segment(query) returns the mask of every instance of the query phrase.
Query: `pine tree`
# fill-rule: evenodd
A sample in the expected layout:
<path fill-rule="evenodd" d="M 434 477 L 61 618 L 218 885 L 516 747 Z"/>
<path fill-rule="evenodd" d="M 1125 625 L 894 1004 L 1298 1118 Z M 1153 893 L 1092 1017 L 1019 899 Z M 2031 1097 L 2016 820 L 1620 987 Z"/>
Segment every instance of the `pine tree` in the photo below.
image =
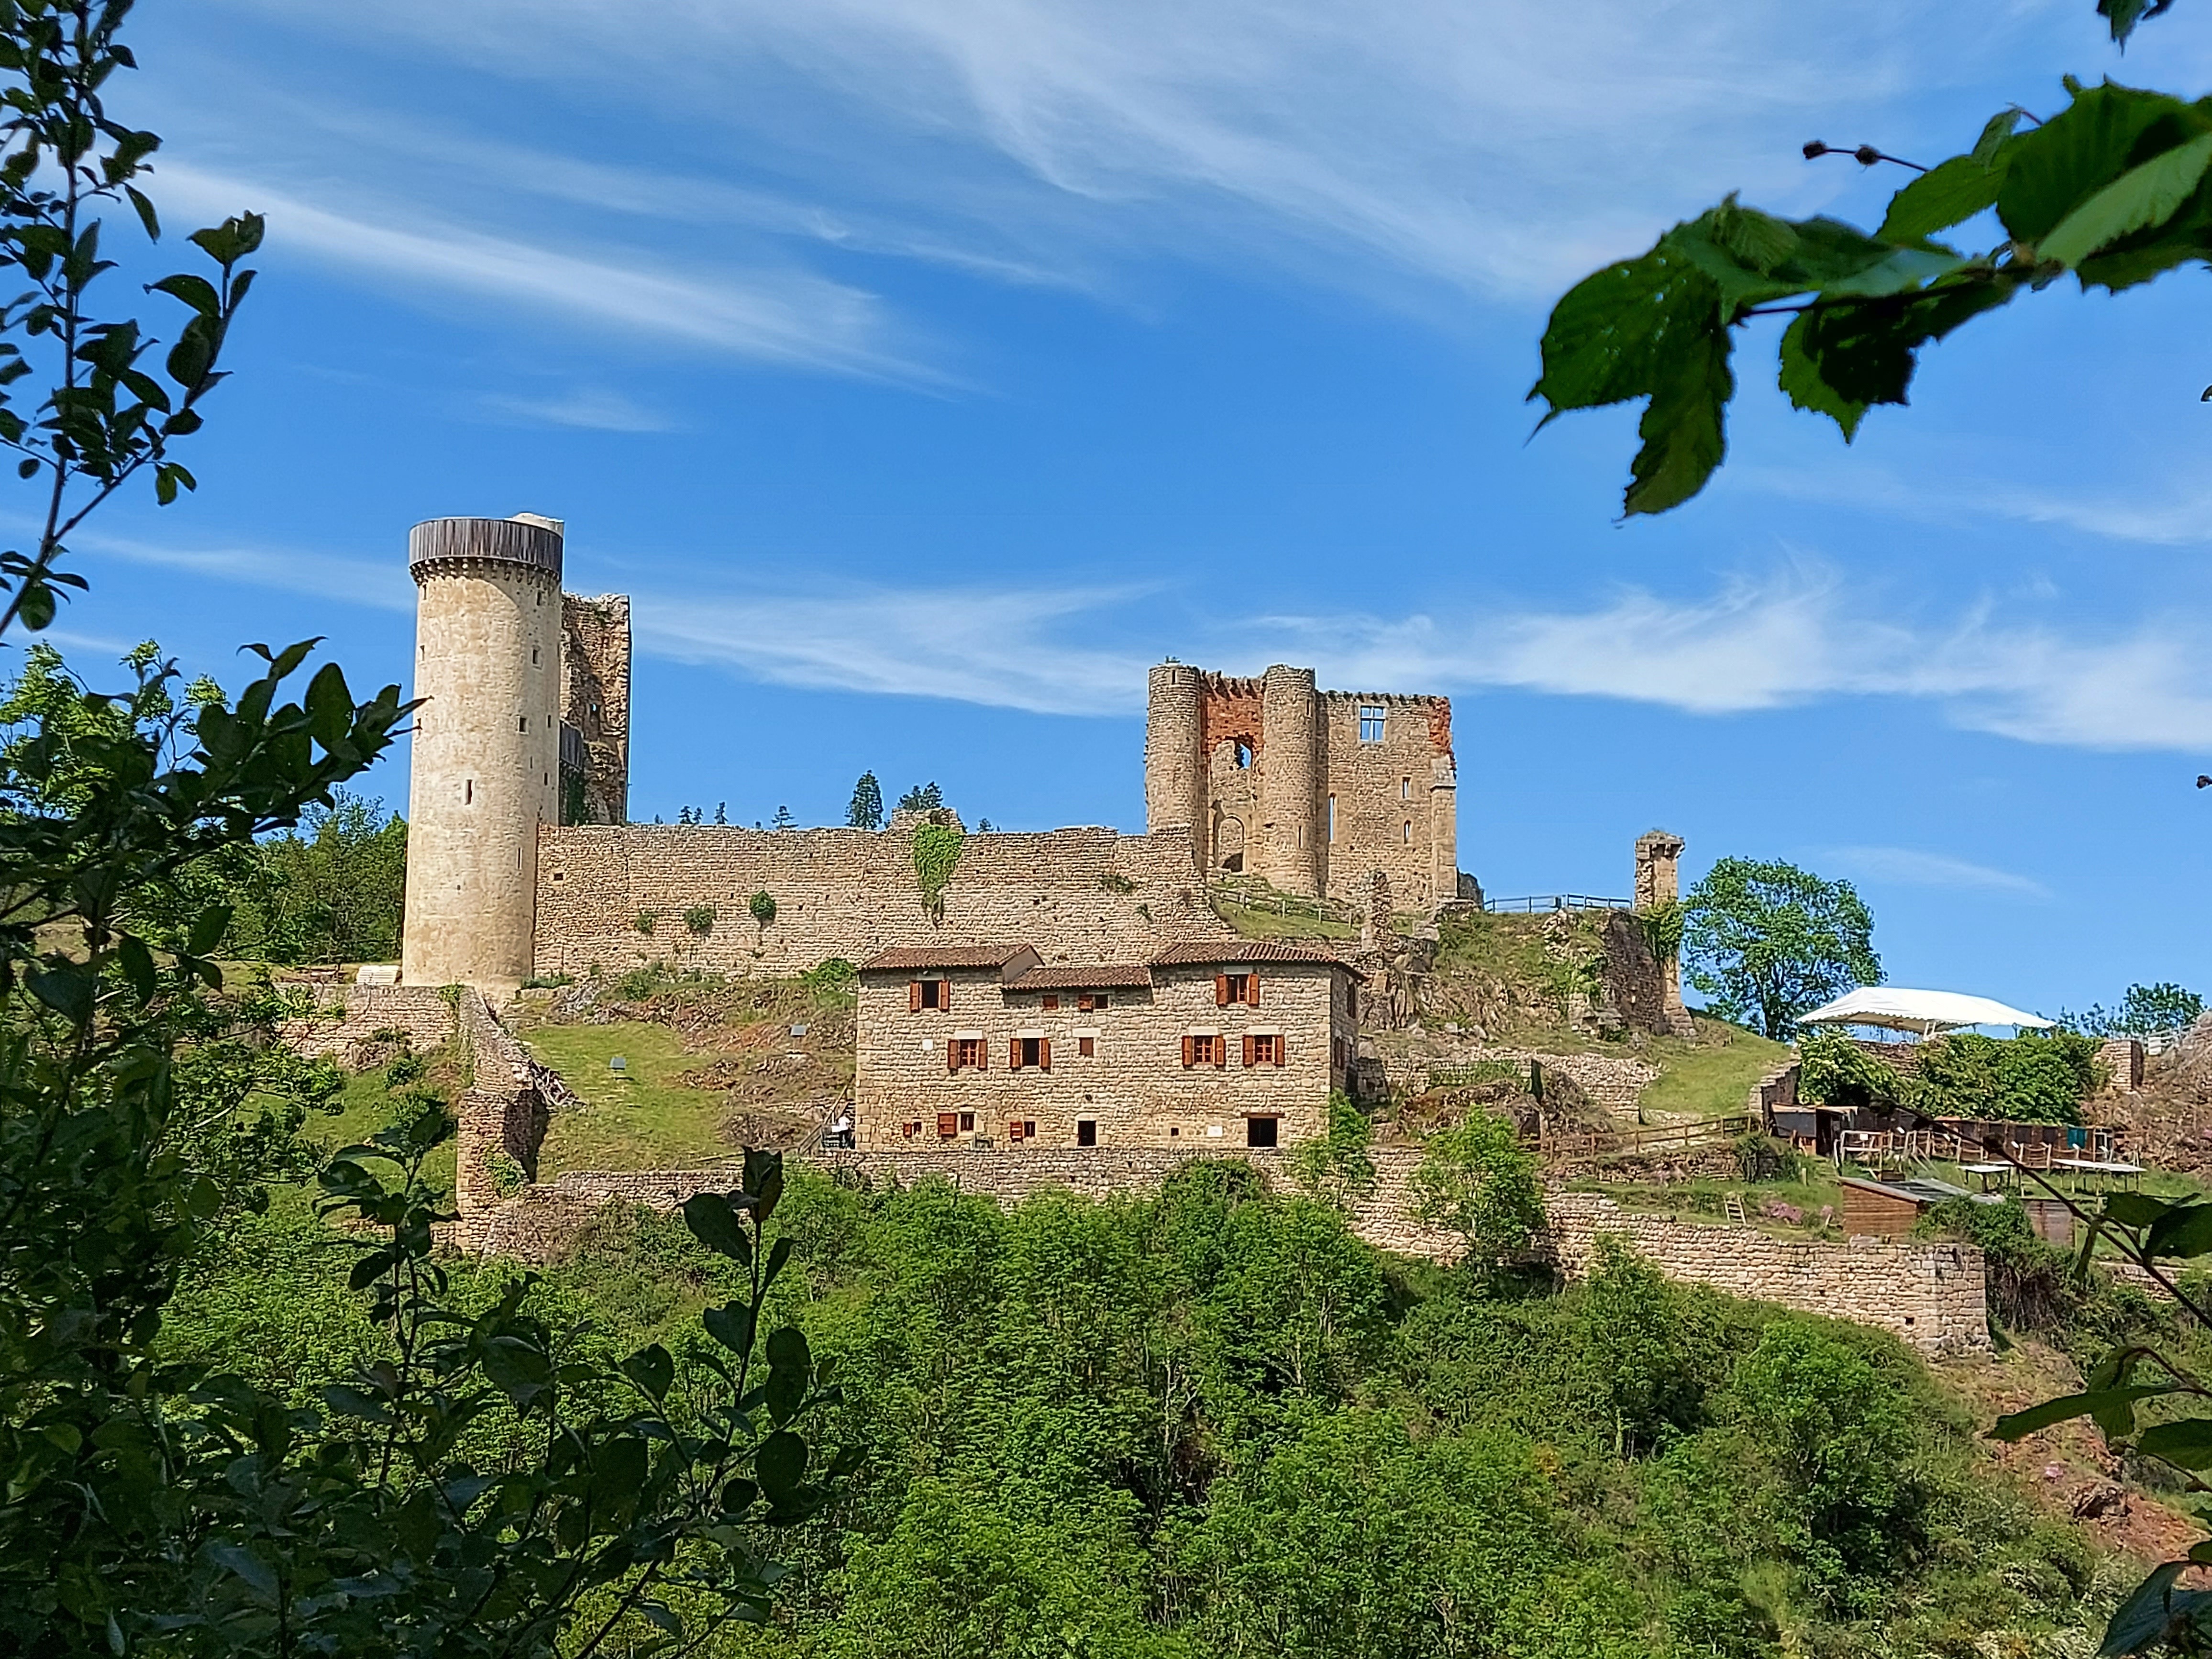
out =
<path fill-rule="evenodd" d="M 872 771 L 864 771 L 857 781 L 848 811 L 847 825 L 857 829 L 880 830 L 884 822 L 883 800 L 880 785 Z"/>
<path fill-rule="evenodd" d="M 718 827 L 726 825 L 726 802 L 718 802 L 714 821 Z"/>
<path fill-rule="evenodd" d="M 796 827 L 795 818 L 787 805 L 779 805 L 771 821 L 771 828 L 779 830 L 788 830 Z"/>

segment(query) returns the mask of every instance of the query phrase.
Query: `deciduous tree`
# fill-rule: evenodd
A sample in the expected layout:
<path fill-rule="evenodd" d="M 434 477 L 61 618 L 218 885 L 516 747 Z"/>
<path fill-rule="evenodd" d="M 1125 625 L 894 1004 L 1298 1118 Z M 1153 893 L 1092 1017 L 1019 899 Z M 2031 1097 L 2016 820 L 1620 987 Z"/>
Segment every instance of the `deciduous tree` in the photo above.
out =
<path fill-rule="evenodd" d="M 1879 982 L 1882 969 L 1870 942 L 1874 920 L 1849 881 L 1825 879 L 1793 865 L 1730 857 L 1717 860 L 1685 901 L 1684 956 L 1691 984 L 1707 995 L 1716 1013 L 1742 1024 L 1756 1019 L 1766 1036 L 1781 1042 L 1795 1040 L 1796 1018 L 1853 987 Z"/>

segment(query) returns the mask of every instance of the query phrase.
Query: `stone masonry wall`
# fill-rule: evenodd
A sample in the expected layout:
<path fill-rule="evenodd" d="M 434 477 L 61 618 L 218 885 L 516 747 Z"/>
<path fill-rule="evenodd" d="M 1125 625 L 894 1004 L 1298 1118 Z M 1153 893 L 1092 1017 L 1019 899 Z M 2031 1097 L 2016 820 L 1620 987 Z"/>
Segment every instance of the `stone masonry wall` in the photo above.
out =
<path fill-rule="evenodd" d="M 388 1047 L 375 1034 L 393 1029 L 404 1032 L 410 1047 L 420 1051 L 446 1044 L 455 1033 L 456 1008 L 439 987 L 366 987 L 356 985 L 343 988 L 342 1017 L 335 1019 L 322 1012 L 303 1019 L 284 1022 L 278 1030 L 280 1039 L 296 1051 L 311 1057 L 330 1056 L 356 1071 L 373 1062 L 367 1056 Z"/>
<path fill-rule="evenodd" d="M 1346 973 L 1322 964 L 1262 963 L 1237 969 L 1259 975 L 1259 1005 L 1216 1006 L 1214 967 L 1155 968 L 1152 988 L 1109 991 L 1106 1007 L 1082 1012 L 1076 993 L 1006 990 L 993 973 L 931 973 L 950 983 L 951 1007 L 912 1010 L 907 974 L 864 975 L 859 991 L 859 1042 L 854 1091 L 856 1139 L 864 1151 L 939 1144 L 939 1114 L 952 1115 L 957 1139 L 1006 1142 L 1009 1121 L 1033 1123 L 1042 1148 L 1076 1148 L 1079 1121 L 1095 1124 L 1098 1149 L 1243 1146 L 1249 1118 L 1275 1117 L 1280 1146 L 1317 1137 L 1324 1130 L 1327 1095 L 1344 1079 L 1334 1060 L 1351 1054 L 1356 1037 Z M 1182 1037 L 1199 1031 L 1223 1037 L 1225 1065 L 1182 1066 Z M 1024 1036 L 1048 1041 L 1050 1067 L 1009 1068 L 1010 1043 Z M 1279 1036 L 1284 1064 L 1244 1065 L 1245 1035 Z M 984 1067 L 949 1071 L 948 1044 L 964 1038 L 983 1041 Z M 1095 1052 L 1080 1053 L 1086 1036 Z"/>
<path fill-rule="evenodd" d="M 627 820 L 631 653 L 630 607 L 628 596 L 611 594 L 589 598 L 563 592 L 560 718 L 580 733 L 586 750 L 584 822 L 617 825 Z"/>
<path fill-rule="evenodd" d="M 1692 1223 L 1625 1210 L 1601 1195 L 1553 1192 L 1547 1197 L 1551 1225 L 1542 1249 L 1569 1278 L 1587 1273 L 1600 1234 L 1617 1235 L 1671 1279 L 1887 1330 L 1928 1357 L 1987 1350 L 1986 1284 L 1982 1253 L 1968 1245 L 1856 1237 L 1844 1243 L 1780 1238 L 1752 1229 Z M 1099 1199 L 1121 1192 L 1154 1190 L 1194 1154 L 1162 1148 L 984 1149 L 957 1146 L 911 1152 L 826 1153 L 811 1162 L 874 1182 L 909 1185 L 934 1176 L 1007 1206 L 1049 1188 Z M 732 1189 L 739 1176 L 733 1166 L 689 1170 L 574 1173 L 524 1192 L 477 1219 L 469 1237 L 474 1249 L 540 1261 L 556 1254 L 593 1211 L 611 1201 L 672 1211 L 695 1192 Z M 1445 1261 L 1455 1258 L 1458 1243 L 1410 1218 L 1411 1178 L 1421 1156 L 1417 1149 L 1376 1148 L 1376 1188 L 1351 1209 L 1352 1231 L 1376 1247 Z M 1241 1158 L 1257 1168 L 1277 1191 L 1291 1185 L 1282 1153 L 1230 1148 L 1202 1154 Z"/>
<path fill-rule="evenodd" d="M 1615 1115 L 1634 1116 L 1640 1096 L 1661 1074 L 1658 1067 L 1629 1057 L 1590 1054 L 1553 1054 L 1505 1047 L 1475 1047 L 1448 1061 L 1420 1057 L 1392 1058 L 1386 1062 L 1386 1073 L 1391 1086 L 1417 1094 L 1428 1089 L 1431 1069 L 1443 1066 L 1503 1062 L 1525 1067 L 1533 1061 L 1575 1082 L 1592 1102 Z"/>
<path fill-rule="evenodd" d="M 1436 696 L 1325 692 L 1320 694 L 1326 890 L 1332 896 L 1356 893 L 1378 867 L 1412 908 L 1456 896 L 1455 773 L 1451 745 L 1449 699 Z M 1361 708 L 1379 708 L 1384 711 L 1381 742 L 1361 742 Z M 1328 802 L 1334 805 L 1334 835 L 1328 835 Z M 1432 797 L 1441 797 L 1445 811 L 1432 811 Z"/>
<path fill-rule="evenodd" d="M 842 828 L 769 832 L 727 826 L 544 826 L 540 828 L 535 969 L 538 975 L 619 974 L 655 959 L 726 973 L 775 975 L 801 972 L 834 957 L 856 962 L 896 945 L 1028 941 L 1048 961 L 1145 961 L 1172 940 L 1234 936 L 1205 903 L 1188 833 L 1176 829 L 1135 837 L 1102 828 L 969 835 L 944 898 L 942 921 L 933 920 L 921 902 L 908 836 Z M 775 922 L 758 928 L 747 908 L 757 891 L 767 891 L 778 905 Z M 715 918 L 704 938 L 686 929 L 685 910 L 711 905 Z M 653 931 L 641 933 L 636 921 L 649 912 Z"/>

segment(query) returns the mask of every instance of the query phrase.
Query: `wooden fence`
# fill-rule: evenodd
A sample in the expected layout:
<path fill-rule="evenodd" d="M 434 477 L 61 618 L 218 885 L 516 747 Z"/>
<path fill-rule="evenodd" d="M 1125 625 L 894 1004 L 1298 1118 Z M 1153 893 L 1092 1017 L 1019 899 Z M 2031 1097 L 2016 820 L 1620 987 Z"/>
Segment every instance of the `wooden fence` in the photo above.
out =
<path fill-rule="evenodd" d="M 1757 1126 L 1748 1115 L 1736 1115 L 1667 1126 L 1602 1131 L 1547 1131 L 1528 1141 L 1548 1158 L 1570 1158 L 1676 1151 L 1727 1142 L 1750 1132 Z"/>

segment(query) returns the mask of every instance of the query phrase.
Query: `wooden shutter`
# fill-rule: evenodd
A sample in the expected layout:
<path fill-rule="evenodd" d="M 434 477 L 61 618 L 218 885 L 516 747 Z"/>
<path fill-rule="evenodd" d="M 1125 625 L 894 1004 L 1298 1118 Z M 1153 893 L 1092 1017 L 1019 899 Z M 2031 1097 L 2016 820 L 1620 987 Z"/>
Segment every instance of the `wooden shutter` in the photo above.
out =
<path fill-rule="evenodd" d="M 945 1139 L 953 1138 L 957 1133 L 957 1114 L 950 1112 L 942 1112 L 937 1115 L 937 1131 L 939 1137 Z"/>
<path fill-rule="evenodd" d="M 949 977 L 938 981 L 938 998 L 937 1007 L 939 1012 L 950 1011 L 951 983 Z"/>
<path fill-rule="evenodd" d="M 1229 977 L 1225 973 L 1218 973 L 1216 976 L 1216 1006 L 1226 1006 L 1230 1002 Z"/>
<path fill-rule="evenodd" d="M 1051 1067 L 1050 1040 L 1047 1039 L 1039 1039 L 1039 1068 L 1048 1071 Z"/>
<path fill-rule="evenodd" d="M 1220 1068 L 1225 1068 L 1227 1062 L 1227 1048 L 1225 1037 L 1218 1035 L 1212 1039 L 1214 1046 L 1214 1064 Z"/>
<path fill-rule="evenodd" d="M 1182 1039 L 1182 1065 L 1187 1069 L 1193 1067 L 1195 1063 L 1195 1040 L 1193 1036 L 1187 1035 Z"/>
<path fill-rule="evenodd" d="M 921 1008 L 921 982 L 918 980 L 910 982 L 909 987 L 910 1001 L 909 1003 L 910 1012 L 920 1012 Z"/>
<path fill-rule="evenodd" d="M 1283 1066 L 1285 1062 L 1286 1037 L 1279 1033 L 1273 1041 L 1273 1064 L 1279 1067 Z"/>
<path fill-rule="evenodd" d="M 1024 1137 L 1024 1123 L 1019 1121 L 1009 1121 L 1007 1127 L 1007 1139 L 1010 1143 L 1020 1141 Z"/>
<path fill-rule="evenodd" d="M 947 1042 L 946 1053 L 948 1073 L 956 1073 L 959 1068 L 962 1045 L 957 1040 Z"/>
<path fill-rule="evenodd" d="M 1243 1063 L 1248 1068 L 1254 1066 L 1257 1062 L 1256 1054 L 1257 1040 L 1255 1036 L 1248 1034 L 1243 1037 Z"/>
<path fill-rule="evenodd" d="M 1009 1069 L 1018 1071 L 1022 1068 L 1022 1045 L 1019 1037 L 1010 1040 L 1009 1051 Z"/>
<path fill-rule="evenodd" d="M 1260 975 L 1254 970 L 1247 974 L 1245 984 L 1247 1004 L 1257 1007 L 1260 1002 Z"/>

